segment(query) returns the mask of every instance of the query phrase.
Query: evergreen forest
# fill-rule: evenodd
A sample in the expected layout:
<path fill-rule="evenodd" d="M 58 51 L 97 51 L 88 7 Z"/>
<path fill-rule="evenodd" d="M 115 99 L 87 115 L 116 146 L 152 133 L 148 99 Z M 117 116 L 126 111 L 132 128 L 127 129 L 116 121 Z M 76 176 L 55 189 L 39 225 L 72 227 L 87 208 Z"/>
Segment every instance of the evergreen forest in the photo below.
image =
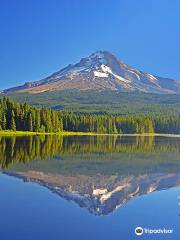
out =
<path fill-rule="evenodd" d="M 65 131 L 74 132 L 88 132 L 104 134 L 129 134 L 158 133 L 163 133 L 180 134 L 180 114 L 175 115 L 153 114 L 136 114 L 132 115 L 110 114 L 81 113 L 66 111 L 55 110 L 46 108 L 39 108 L 31 106 L 26 103 L 18 103 L 12 100 L 8 97 L 5 97 L 0 100 L 0 130 L 24 131 L 37 132 L 61 132 Z"/>

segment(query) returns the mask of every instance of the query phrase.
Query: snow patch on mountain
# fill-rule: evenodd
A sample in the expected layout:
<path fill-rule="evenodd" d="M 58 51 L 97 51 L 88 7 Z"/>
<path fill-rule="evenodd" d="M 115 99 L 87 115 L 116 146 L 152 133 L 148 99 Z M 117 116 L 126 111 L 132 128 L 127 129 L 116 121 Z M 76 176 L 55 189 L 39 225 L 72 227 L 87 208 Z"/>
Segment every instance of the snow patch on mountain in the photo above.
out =
<path fill-rule="evenodd" d="M 132 70 L 127 69 L 129 70 L 127 71 L 133 74 L 137 77 L 138 80 L 140 80 L 140 76 L 135 72 Z"/>
<path fill-rule="evenodd" d="M 157 81 L 157 78 L 150 74 L 147 74 L 147 75 L 150 79 L 152 81 Z"/>
<path fill-rule="evenodd" d="M 106 77 L 107 79 L 108 75 L 109 74 L 102 72 L 94 71 L 94 76 L 99 77 L 104 77 L 102 78 Z"/>
<path fill-rule="evenodd" d="M 112 75 L 119 80 L 125 82 L 125 83 L 129 83 L 130 81 L 120 76 L 113 72 L 111 68 L 105 65 L 101 65 L 101 69 L 105 72 L 106 72 Z"/>

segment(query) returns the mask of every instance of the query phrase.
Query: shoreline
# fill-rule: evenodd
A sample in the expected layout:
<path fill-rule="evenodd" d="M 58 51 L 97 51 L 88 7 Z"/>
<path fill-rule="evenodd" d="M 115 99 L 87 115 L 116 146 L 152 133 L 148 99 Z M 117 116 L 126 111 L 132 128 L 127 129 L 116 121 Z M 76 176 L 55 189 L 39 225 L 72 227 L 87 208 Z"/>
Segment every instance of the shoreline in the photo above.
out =
<path fill-rule="evenodd" d="M 10 131 L 6 130 L 8 131 L 0 131 L 0 136 L 35 136 L 48 135 L 65 136 L 136 136 L 153 137 L 175 137 L 179 138 L 180 136 L 180 134 L 175 134 L 157 133 L 152 133 L 134 134 L 117 134 L 101 133 L 83 132 L 53 132 L 49 133 L 45 132 L 37 132 L 19 131 Z"/>

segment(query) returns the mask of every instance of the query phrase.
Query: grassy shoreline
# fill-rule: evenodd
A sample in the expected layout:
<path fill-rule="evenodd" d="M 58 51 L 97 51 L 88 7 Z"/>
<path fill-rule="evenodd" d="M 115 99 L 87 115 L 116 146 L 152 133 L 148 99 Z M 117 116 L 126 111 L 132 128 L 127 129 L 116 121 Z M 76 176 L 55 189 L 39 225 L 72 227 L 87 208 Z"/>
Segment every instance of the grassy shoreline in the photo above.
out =
<path fill-rule="evenodd" d="M 85 132 L 53 132 L 49 133 L 45 132 L 38 132 L 20 131 L 10 131 L 6 130 L 8 131 L 0 131 L 0 136 L 31 136 L 48 135 L 66 136 L 154 136 L 171 137 L 180 137 L 180 134 L 173 134 L 153 133 L 135 134 L 110 134 L 106 133 L 102 134 L 101 133 Z"/>

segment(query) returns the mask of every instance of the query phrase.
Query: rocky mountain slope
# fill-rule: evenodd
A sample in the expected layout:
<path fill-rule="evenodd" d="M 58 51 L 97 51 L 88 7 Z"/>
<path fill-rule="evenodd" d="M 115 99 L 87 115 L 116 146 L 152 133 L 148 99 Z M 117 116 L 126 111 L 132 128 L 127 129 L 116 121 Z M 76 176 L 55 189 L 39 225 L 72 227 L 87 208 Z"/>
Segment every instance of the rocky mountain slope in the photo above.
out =
<path fill-rule="evenodd" d="M 180 82 L 172 79 L 155 76 L 151 74 L 140 71 L 129 66 L 125 64 L 119 60 L 112 54 L 108 52 L 104 51 L 99 51 L 88 56 L 90 57 L 82 58 L 77 64 L 70 64 L 66 67 L 46 78 L 42 80 L 34 82 L 28 82 L 21 86 L 20 86 L 5 90 L 4 93 L 21 92 L 39 93 L 44 92 L 58 90 L 74 89 L 83 90 L 88 90 L 103 91 L 108 90 L 112 91 L 127 92 L 138 91 L 148 93 L 166 93 L 171 94 L 176 93 L 180 93 Z"/>

